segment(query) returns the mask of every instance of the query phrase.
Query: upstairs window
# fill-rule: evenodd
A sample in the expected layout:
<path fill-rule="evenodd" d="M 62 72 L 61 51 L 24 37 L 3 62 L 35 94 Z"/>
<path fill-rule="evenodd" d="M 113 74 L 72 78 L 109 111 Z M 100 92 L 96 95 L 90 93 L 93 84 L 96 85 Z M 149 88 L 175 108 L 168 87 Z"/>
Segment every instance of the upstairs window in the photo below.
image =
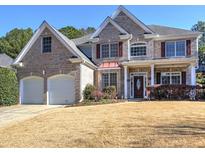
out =
<path fill-rule="evenodd" d="M 107 58 L 118 57 L 118 52 L 119 48 L 118 45 L 119 47 L 118 43 L 113 43 L 111 44 L 101 44 L 101 57 L 103 58 Z"/>
<path fill-rule="evenodd" d="M 131 45 L 131 51 L 130 49 L 131 53 L 131 56 L 135 57 L 138 56 L 146 56 L 146 52 L 147 48 L 146 43 L 135 43 Z"/>
<path fill-rule="evenodd" d="M 109 58 L 109 44 L 103 44 L 101 47 L 102 58 Z"/>
<path fill-rule="evenodd" d="M 51 50 L 52 38 L 50 37 L 43 37 L 42 46 L 42 52 L 45 53 L 51 52 Z"/>
<path fill-rule="evenodd" d="M 165 42 L 165 47 L 166 57 L 174 57 L 185 56 L 186 48 L 186 41 L 182 40 L 178 40 L 180 41 L 169 41 Z"/>

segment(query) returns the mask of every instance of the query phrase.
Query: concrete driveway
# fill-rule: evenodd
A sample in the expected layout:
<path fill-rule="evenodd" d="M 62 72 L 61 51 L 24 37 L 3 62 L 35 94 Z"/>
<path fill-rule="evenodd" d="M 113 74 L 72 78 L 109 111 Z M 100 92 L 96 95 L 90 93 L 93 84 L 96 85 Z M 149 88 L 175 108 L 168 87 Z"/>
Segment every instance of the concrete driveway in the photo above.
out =
<path fill-rule="evenodd" d="M 55 106 L 37 105 L 13 105 L 15 106 L 1 107 L 0 108 L 0 127 L 6 126 L 6 125 L 15 123 L 31 118 L 35 116 L 46 112 L 52 109 L 59 107 L 64 107 L 62 106 Z"/>

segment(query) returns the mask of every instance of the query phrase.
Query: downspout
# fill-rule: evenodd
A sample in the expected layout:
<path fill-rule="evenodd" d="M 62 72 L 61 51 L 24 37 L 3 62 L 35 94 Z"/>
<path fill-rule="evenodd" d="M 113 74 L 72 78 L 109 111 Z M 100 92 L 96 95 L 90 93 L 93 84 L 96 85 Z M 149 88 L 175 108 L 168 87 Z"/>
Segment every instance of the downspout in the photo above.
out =
<path fill-rule="evenodd" d="M 132 38 L 132 34 L 131 34 L 129 39 L 128 40 L 128 62 L 130 59 L 130 42 L 133 37 Z"/>

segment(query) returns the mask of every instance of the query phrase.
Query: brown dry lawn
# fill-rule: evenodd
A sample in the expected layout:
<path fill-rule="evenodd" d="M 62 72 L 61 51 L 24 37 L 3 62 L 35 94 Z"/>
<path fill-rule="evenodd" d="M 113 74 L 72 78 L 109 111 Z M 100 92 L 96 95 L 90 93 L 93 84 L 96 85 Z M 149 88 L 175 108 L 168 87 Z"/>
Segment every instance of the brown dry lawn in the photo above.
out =
<path fill-rule="evenodd" d="M 130 103 L 125 103 L 101 105 L 92 106 L 74 107 L 53 109 L 53 110 L 28 120 L 2 128 L 0 128 L 0 147 L 205 147 L 205 103 L 191 102 L 144 102 L 140 103 L 128 102 Z"/>

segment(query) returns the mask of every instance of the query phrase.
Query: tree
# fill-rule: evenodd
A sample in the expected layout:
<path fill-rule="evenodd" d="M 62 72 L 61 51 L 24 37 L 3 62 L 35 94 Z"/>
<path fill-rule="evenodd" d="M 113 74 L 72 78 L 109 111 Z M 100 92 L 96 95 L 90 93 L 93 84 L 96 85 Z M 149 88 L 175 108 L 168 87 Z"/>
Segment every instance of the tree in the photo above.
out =
<path fill-rule="evenodd" d="M 91 27 L 87 27 L 86 29 L 82 28 L 81 29 L 77 29 L 72 26 L 68 26 L 64 27 L 58 30 L 70 39 L 78 38 L 83 36 L 94 32 L 95 30 L 95 28 Z"/>
<path fill-rule="evenodd" d="M 193 25 L 191 29 L 192 31 L 196 31 L 203 32 L 202 36 L 199 40 L 199 48 L 201 46 L 205 46 L 205 22 L 203 21 L 198 21 L 197 24 Z"/>
<path fill-rule="evenodd" d="M 5 37 L 1 37 L 0 40 L 0 52 L 4 52 L 5 53 L 13 58 L 15 58 L 23 48 L 32 36 L 33 34 L 33 32 L 31 28 L 24 29 L 20 29 L 16 28 L 7 33 Z"/>
<path fill-rule="evenodd" d="M 60 32 L 64 34 L 64 35 L 70 39 L 79 38 L 77 37 L 81 37 L 85 34 L 83 32 L 77 29 L 72 26 L 67 26 L 65 27 L 64 27 L 58 30 L 60 31 Z"/>
<path fill-rule="evenodd" d="M 96 29 L 93 27 L 87 27 L 86 29 L 82 28 L 80 29 L 84 34 L 85 35 L 90 34 L 94 32 L 95 32 Z"/>

